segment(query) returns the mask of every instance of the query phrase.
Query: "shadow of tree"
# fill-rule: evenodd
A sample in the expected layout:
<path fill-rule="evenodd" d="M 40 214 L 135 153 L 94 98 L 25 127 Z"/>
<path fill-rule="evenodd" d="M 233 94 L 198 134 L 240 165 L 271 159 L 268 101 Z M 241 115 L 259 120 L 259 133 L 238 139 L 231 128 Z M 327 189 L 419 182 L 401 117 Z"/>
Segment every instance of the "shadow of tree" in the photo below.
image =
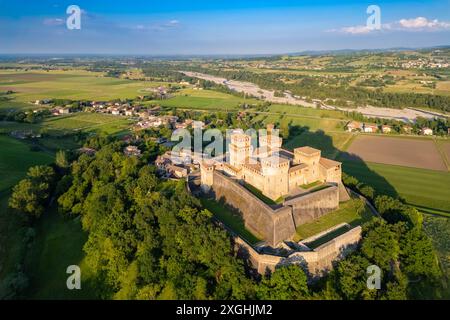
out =
<path fill-rule="evenodd" d="M 292 151 L 293 149 L 304 146 L 310 146 L 321 150 L 323 156 L 331 158 L 343 163 L 342 168 L 343 172 L 356 178 L 363 183 L 373 187 L 377 193 L 387 194 L 393 197 L 399 197 L 399 196 L 395 188 L 382 176 L 373 170 L 358 156 L 339 149 L 334 145 L 332 137 L 321 130 L 311 131 L 308 126 L 290 125 L 289 128 L 289 138 L 285 142 L 284 147 Z"/>

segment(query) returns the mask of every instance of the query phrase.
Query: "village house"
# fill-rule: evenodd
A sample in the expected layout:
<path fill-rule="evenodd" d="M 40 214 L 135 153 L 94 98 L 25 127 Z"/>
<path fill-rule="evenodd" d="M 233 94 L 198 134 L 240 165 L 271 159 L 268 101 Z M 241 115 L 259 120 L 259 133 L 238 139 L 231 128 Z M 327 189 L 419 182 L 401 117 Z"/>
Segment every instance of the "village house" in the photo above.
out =
<path fill-rule="evenodd" d="M 124 154 L 127 156 L 133 156 L 140 157 L 141 155 L 141 151 L 135 146 L 127 146 L 124 150 Z"/>
<path fill-rule="evenodd" d="M 423 135 L 432 136 L 433 134 L 433 130 L 427 127 L 425 127 L 421 129 L 422 136 Z"/>
<path fill-rule="evenodd" d="M 348 132 L 352 132 L 356 130 L 362 130 L 362 124 L 360 122 L 354 121 L 352 121 L 347 124 L 347 128 Z"/>
<path fill-rule="evenodd" d="M 173 153 L 169 151 L 164 154 L 156 158 L 155 165 L 159 173 L 169 178 L 170 177 L 178 179 L 185 178 L 191 171 L 195 170 L 196 166 L 191 164 L 191 159 L 186 155 L 180 156 L 180 153 Z"/>
<path fill-rule="evenodd" d="M 392 127 L 388 125 L 382 125 L 381 128 L 382 132 L 385 133 L 391 133 L 392 131 Z"/>
<path fill-rule="evenodd" d="M 178 122 L 175 124 L 175 128 L 178 129 L 186 129 L 190 126 L 192 125 L 193 121 L 194 120 L 188 119 L 187 119 L 182 122 L 183 123 L 178 123 Z"/>
<path fill-rule="evenodd" d="M 84 147 L 77 150 L 77 151 L 82 154 L 85 154 L 90 156 L 95 155 L 96 151 L 95 149 L 86 147 Z"/>
<path fill-rule="evenodd" d="M 374 133 L 378 131 L 378 126 L 375 124 L 368 124 L 364 123 L 363 126 L 363 132 L 368 133 Z"/>
<path fill-rule="evenodd" d="M 70 114 L 70 109 L 68 108 L 62 107 L 58 107 L 56 108 L 52 111 L 53 116 L 54 115 L 57 115 Z"/>
<path fill-rule="evenodd" d="M 410 134 L 412 133 L 413 128 L 411 126 L 407 125 L 406 125 L 402 127 L 402 129 L 405 133 Z"/>
<path fill-rule="evenodd" d="M 179 179 L 186 178 L 188 174 L 188 170 L 187 168 L 176 165 L 169 165 L 167 168 L 167 172 L 172 176 L 175 178 Z"/>

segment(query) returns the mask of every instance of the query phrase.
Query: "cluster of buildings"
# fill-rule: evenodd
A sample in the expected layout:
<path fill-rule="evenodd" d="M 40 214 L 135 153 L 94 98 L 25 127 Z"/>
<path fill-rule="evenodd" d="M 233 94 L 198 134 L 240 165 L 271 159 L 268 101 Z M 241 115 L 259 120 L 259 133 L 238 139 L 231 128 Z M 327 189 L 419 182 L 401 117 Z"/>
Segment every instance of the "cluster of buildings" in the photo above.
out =
<path fill-rule="evenodd" d="M 373 123 L 369 123 L 354 121 L 350 121 L 346 126 L 348 132 L 352 132 L 357 131 L 367 133 L 374 133 L 381 132 L 387 134 L 392 133 L 392 126 L 386 125 L 378 125 Z M 433 136 L 433 129 L 426 127 L 421 128 L 421 134 L 427 136 Z M 408 134 L 412 133 L 413 128 L 407 124 L 402 127 L 403 132 Z"/>
<path fill-rule="evenodd" d="M 142 130 L 152 128 L 157 128 L 161 126 L 165 126 L 174 127 L 178 120 L 178 118 L 179 117 L 166 115 L 162 116 L 149 115 L 149 116 L 140 118 L 141 120 L 135 125 L 135 129 L 140 130 Z"/>
<path fill-rule="evenodd" d="M 449 63 L 442 61 L 428 61 L 430 60 L 420 58 L 416 60 L 412 60 L 402 63 L 401 66 L 404 69 L 416 69 L 429 68 L 433 69 L 448 68 L 450 65 Z"/>
<path fill-rule="evenodd" d="M 142 115 L 146 115 L 146 113 L 156 112 L 158 107 L 150 109 L 142 106 L 133 106 L 129 103 L 97 102 L 93 101 L 87 111 L 106 114 L 110 114 L 120 116 L 139 117 Z"/>
<path fill-rule="evenodd" d="M 200 164 L 205 155 L 201 153 L 196 153 L 189 150 L 182 150 L 180 151 L 168 151 L 162 155 L 157 157 L 155 164 L 160 175 L 166 178 L 182 179 L 187 177 L 191 173 L 195 172 L 200 168 Z"/>

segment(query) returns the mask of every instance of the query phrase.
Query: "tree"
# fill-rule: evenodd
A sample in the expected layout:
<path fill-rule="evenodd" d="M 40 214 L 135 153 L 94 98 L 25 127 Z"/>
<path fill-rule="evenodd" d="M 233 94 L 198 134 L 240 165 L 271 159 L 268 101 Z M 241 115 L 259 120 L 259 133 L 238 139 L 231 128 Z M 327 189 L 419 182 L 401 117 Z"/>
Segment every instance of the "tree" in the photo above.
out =
<path fill-rule="evenodd" d="M 406 235 L 401 238 L 400 245 L 400 259 L 402 268 L 407 274 L 417 278 L 421 276 L 426 277 L 433 280 L 441 274 L 437 258 L 435 254 L 433 244 L 426 234 L 420 229 L 415 228 L 408 231 Z"/>
<path fill-rule="evenodd" d="M 66 152 L 62 150 L 60 150 L 56 153 L 56 157 L 55 162 L 58 167 L 62 169 L 65 169 L 69 167 L 69 163 Z"/>
<path fill-rule="evenodd" d="M 22 180 L 15 186 L 14 186 L 12 194 L 9 200 L 9 206 L 12 208 L 24 213 L 28 214 L 33 217 L 37 218 L 44 212 L 46 201 L 48 200 L 54 178 L 54 172 L 52 168 L 47 166 L 37 166 L 30 168 L 27 174 L 27 178 Z"/>
<path fill-rule="evenodd" d="M 398 222 L 403 221 L 408 223 L 410 227 L 421 227 L 422 221 L 422 216 L 416 209 L 404 204 L 404 203 L 397 199 L 384 195 L 382 196 L 378 196 L 375 200 L 375 205 L 377 209 L 384 219 L 390 223 L 394 224 Z"/>
<path fill-rule="evenodd" d="M 391 264 L 397 260 L 400 250 L 396 234 L 391 229 L 389 225 L 382 220 L 378 219 L 364 227 L 367 230 L 363 239 L 361 249 L 362 254 L 375 264 L 384 270 L 390 270 Z"/>
<path fill-rule="evenodd" d="M 305 299 L 309 297 L 309 292 L 307 284 L 307 278 L 305 273 L 298 265 L 292 265 L 278 268 L 269 278 L 264 278 L 257 289 L 257 295 L 259 299 L 268 300 L 294 300 Z"/>

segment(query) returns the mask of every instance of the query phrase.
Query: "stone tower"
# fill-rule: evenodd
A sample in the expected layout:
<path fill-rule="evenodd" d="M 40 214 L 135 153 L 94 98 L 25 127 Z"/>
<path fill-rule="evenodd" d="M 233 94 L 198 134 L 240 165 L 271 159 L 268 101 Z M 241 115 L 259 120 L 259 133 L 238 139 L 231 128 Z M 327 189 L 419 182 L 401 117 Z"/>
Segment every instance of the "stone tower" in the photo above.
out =
<path fill-rule="evenodd" d="M 259 143 L 260 147 L 264 150 L 270 151 L 272 153 L 279 151 L 282 145 L 283 140 L 282 139 L 279 135 L 279 130 L 275 130 L 273 124 L 268 124 L 267 127 L 267 135 L 261 135 L 259 138 Z"/>
<path fill-rule="evenodd" d="M 309 168 L 308 173 L 306 176 L 307 183 L 311 183 L 317 181 L 319 178 L 320 171 L 319 167 L 319 163 L 321 158 L 321 151 L 310 147 L 302 147 L 294 150 L 294 164 L 306 164 Z"/>
<path fill-rule="evenodd" d="M 267 158 L 261 159 L 261 168 L 264 179 L 263 194 L 273 200 L 277 199 L 288 194 L 289 192 L 289 170 L 290 160 L 276 156 L 272 156 Z"/>
<path fill-rule="evenodd" d="M 231 165 L 237 168 L 241 168 L 241 167 L 252 154 L 253 150 L 251 143 L 251 137 L 247 135 L 240 131 L 236 131 L 231 134 L 231 141 L 229 147 L 230 161 L 230 165 Z"/>
<path fill-rule="evenodd" d="M 207 162 L 203 162 L 200 164 L 201 178 L 201 188 L 204 193 L 208 193 L 211 189 L 213 185 L 214 179 L 214 165 L 211 164 Z"/>

